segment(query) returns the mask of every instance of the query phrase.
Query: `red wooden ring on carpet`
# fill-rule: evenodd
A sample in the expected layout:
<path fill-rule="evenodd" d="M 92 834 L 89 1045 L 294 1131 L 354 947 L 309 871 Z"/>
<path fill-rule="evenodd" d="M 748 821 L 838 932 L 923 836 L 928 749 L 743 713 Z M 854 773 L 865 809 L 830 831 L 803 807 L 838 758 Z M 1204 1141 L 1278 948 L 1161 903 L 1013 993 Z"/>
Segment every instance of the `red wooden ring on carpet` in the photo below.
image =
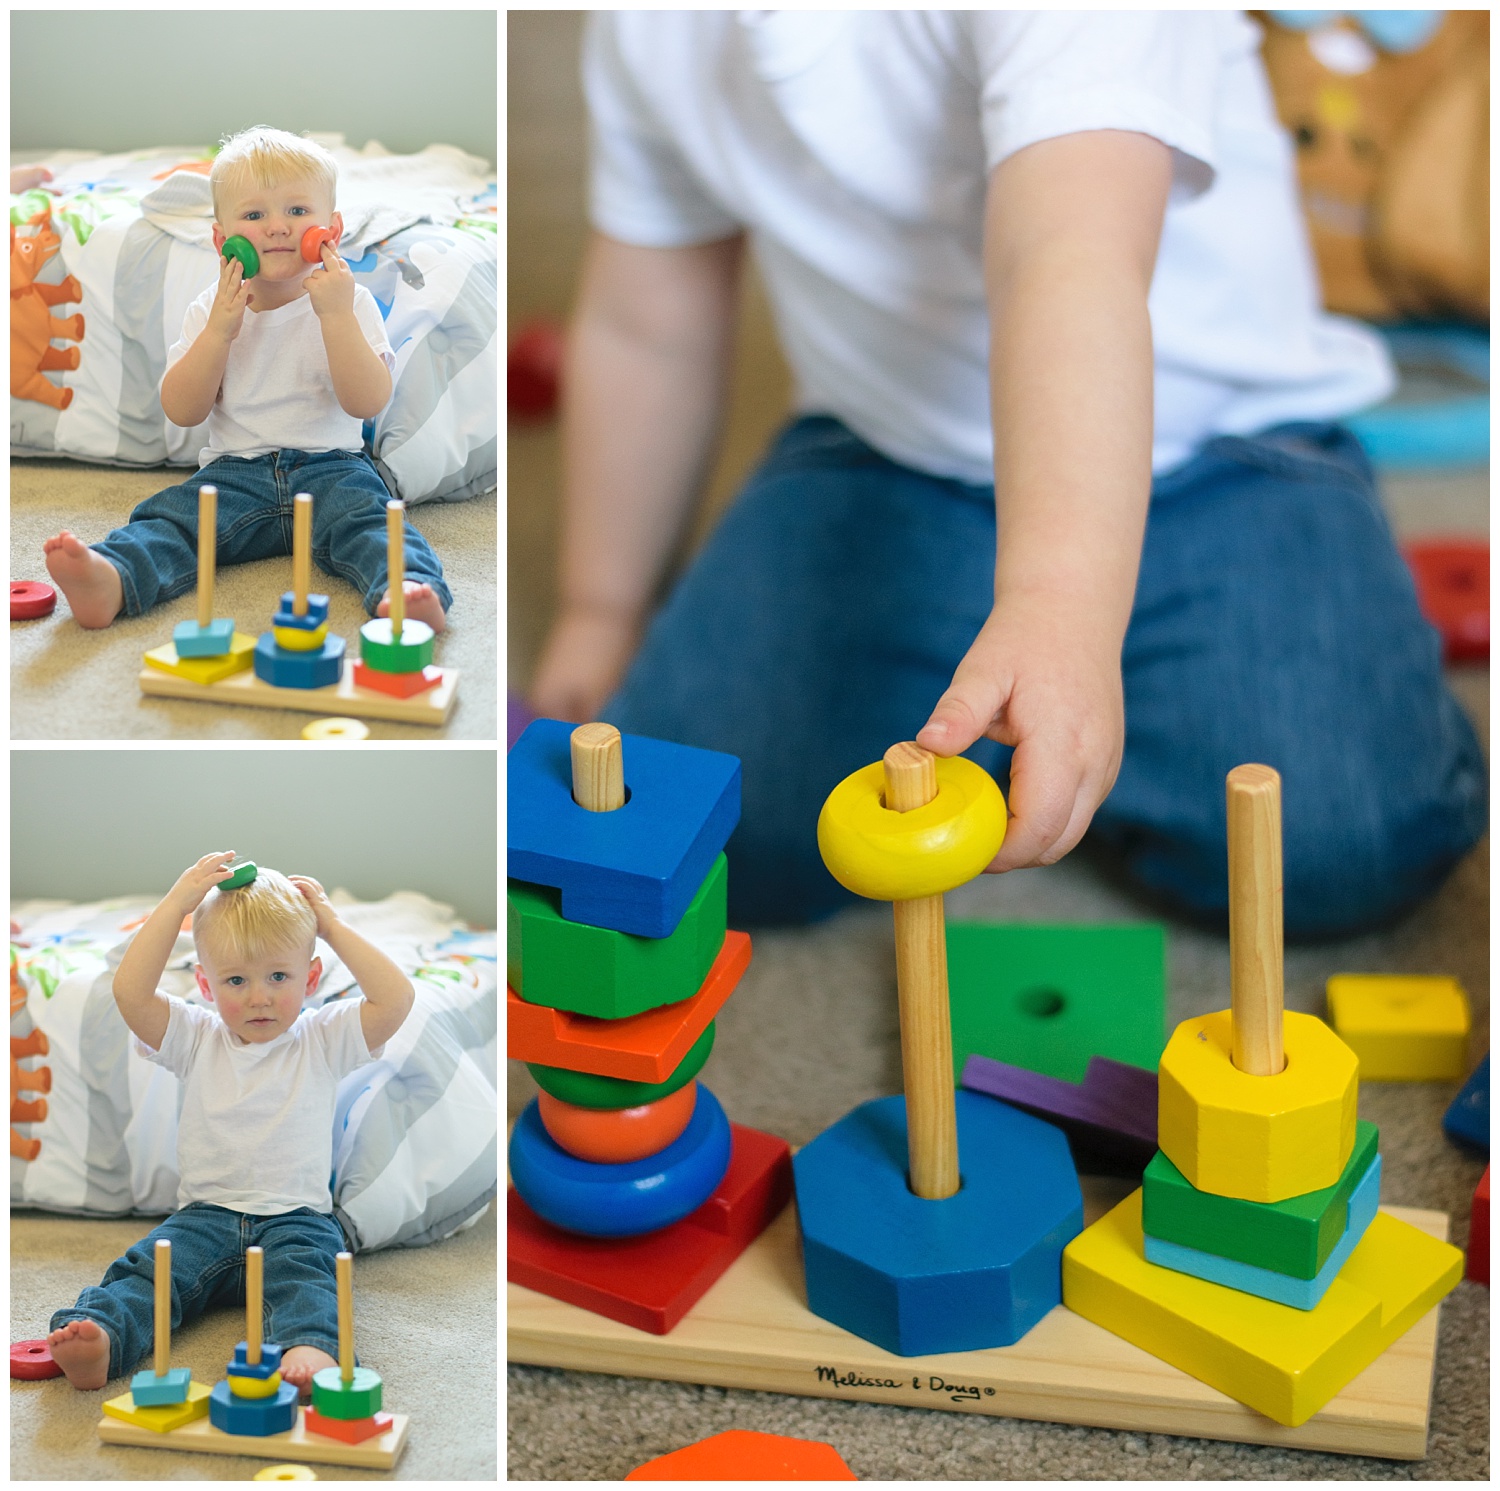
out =
<path fill-rule="evenodd" d="M 63 1375 L 63 1370 L 52 1358 L 48 1344 L 45 1340 L 27 1340 L 13 1343 L 10 1349 L 10 1375 L 13 1379 L 38 1380 Z"/>
<path fill-rule="evenodd" d="M 49 614 L 55 609 L 56 593 L 53 587 L 42 582 L 12 581 L 10 585 L 10 614 L 12 620 L 35 619 Z"/>
<path fill-rule="evenodd" d="M 693 1115 L 697 1094 L 697 1080 L 652 1103 L 625 1109 L 587 1109 L 565 1102 L 544 1091 L 538 1095 L 539 1116 L 549 1136 L 564 1150 L 577 1158 L 597 1164 L 621 1164 L 645 1158 L 666 1148 L 683 1133 Z"/>

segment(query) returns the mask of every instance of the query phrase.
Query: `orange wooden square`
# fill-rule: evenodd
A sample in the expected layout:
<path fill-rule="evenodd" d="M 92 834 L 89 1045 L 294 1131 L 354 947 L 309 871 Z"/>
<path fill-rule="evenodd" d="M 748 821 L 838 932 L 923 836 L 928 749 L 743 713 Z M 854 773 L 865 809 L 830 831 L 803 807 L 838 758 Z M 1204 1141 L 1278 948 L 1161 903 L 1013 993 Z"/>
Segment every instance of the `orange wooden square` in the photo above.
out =
<path fill-rule="evenodd" d="M 321 1415 L 309 1404 L 303 1411 L 303 1428 L 310 1433 L 314 1433 L 349 1444 L 357 1444 L 385 1433 L 393 1427 L 393 1415 L 388 1412 L 379 1412 L 371 1417 L 348 1420 L 334 1419 Z"/>
<path fill-rule="evenodd" d="M 857 1480 L 832 1444 L 755 1431 L 730 1430 L 651 1460 L 626 1475 L 626 1481 L 655 1480 L 761 1481 L 774 1480 Z"/>
<path fill-rule="evenodd" d="M 409 698 L 437 686 L 442 680 L 442 670 L 431 665 L 418 672 L 400 673 L 383 672 L 370 667 L 360 659 L 353 662 L 353 680 L 356 686 L 377 691 L 400 698 Z"/>

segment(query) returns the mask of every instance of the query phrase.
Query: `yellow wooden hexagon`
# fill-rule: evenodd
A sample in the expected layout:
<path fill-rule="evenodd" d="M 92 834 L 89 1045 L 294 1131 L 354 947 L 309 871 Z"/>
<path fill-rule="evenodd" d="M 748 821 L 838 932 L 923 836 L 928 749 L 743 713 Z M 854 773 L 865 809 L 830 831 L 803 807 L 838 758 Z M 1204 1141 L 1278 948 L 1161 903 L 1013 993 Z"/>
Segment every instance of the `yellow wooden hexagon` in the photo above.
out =
<path fill-rule="evenodd" d="M 1287 1065 L 1275 1076 L 1252 1076 L 1233 1066 L 1231 1014 L 1225 1010 L 1180 1023 L 1163 1053 L 1159 1069 L 1158 1146 L 1199 1191 L 1256 1202 L 1276 1202 L 1335 1184 L 1352 1152 L 1355 1135 L 1359 1064 L 1356 1056 L 1328 1026 L 1314 1016 L 1286 1011 L 1282 1034 Z"/>

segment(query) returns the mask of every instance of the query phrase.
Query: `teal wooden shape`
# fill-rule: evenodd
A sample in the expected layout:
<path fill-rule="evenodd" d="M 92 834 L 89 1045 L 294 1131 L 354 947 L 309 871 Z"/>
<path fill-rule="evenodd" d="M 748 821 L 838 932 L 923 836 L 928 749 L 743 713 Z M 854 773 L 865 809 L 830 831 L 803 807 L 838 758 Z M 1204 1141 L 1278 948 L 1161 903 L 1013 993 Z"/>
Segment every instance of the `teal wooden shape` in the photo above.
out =
<path fill-rule="evenodd" d="M 1162 926 L 1150 923 L 1061 925 L 1019 924 L 953 920 L 946 925 L 955 1080 L 960 1080 L 965 1060 L 975 1054 L 1080 1084 L 1094 1055 L 1154 1070 L 1165 1045 L 1165 940 Z"/>
<path fill-rule="evenodd" d="M 159 1376 L 152 1370 L 139 1371 L 132 1376 L 131 1391 L 135 1408 L 171 1405 L 187 1401 L 191 1373 L 189 1367 L 171 1369 Z"/>
<path fill-rule="evenodd" d="M 1359 1120 L 1351 1158 L 1334 1186 L 1268 1205 L 1215 1195 L 1194 1188 L 1163 1153 L 1158 1152 L 1146 1169 L 1143 1180 L 1142 1217 L 1143 1233 L 1156 1239 L 1303 1280 L 1315 1279 L 1346 1231 L 1351 1197 L 1378 1156 L 1378 1128 L 1372 1123 Z"/>
<path fill-rule="evenodd" d="M 512 990 L 529 1003 L 605 1019 L 620 1019 L 689 998 L 699 990 L 723 944 L 727 923 L 727 858 L 720 852 L 675 929 L 665 938 L 644 937 L 565 919 L 561 912 L 561 891 L 516 880 L 508 882 L 507 978 Z"/>
<path fill-rule="evenodd" d="M 560 1100 L 581 1107 L 600 1110 L 615 1110 L 639 1106 L 656 1101 L 678 1090 L 696 1077 L 711 1053 L 717 1023 L 711 1020 L 670 1076 L 660 1083 L 634 1081 L 527 1062 L 528 1069 L 543 1091 Z"/>
<path fill-rule="evenodd" d="M 180 658 L 220 656 L 229 653 L 234 631 L 233 619 L 215 618 L 204 628 L 195 621 L 185 621 L 175 624 L 173 632 L 173 644 Z"/>
<path fill-rule="evenodd" d="M 1375 1217 L 1379 1206 L 1381 1165 L 1378 1153 L 1353 1192 L 1346 1210 L 1347 1222 L 1344 1232 L 1313 1279 L 1303 1279 L 1144 1235 L 1144 1250 L 1146 1261 L 1301 1310 L 1312 1310 L 1318 1305 Z"/>

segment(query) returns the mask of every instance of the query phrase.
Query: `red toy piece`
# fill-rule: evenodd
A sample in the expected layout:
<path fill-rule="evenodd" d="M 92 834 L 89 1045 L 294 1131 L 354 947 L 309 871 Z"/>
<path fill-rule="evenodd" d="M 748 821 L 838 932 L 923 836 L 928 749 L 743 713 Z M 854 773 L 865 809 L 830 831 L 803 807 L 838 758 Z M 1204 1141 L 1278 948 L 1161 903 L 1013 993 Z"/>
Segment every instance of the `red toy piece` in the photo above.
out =
<path fill-rule="evenodd" d="M 56 602 L 56 592 L 51 586 L 41 582 L 10 582 L 10 615 L 12 621 L 38 618 L 49 614 L 54 610 Z"/>
<path fill-rule="evenodd" d="M 399 673 L 384 672 L 370 667 L 360 658 L 354 661 L 353 680 L 358 687 L 375 690 L 400 698 L 410 698 L 438 685 L 442 680 L 442 670 L 434 666 L 428 666 L 417 672 Z"/>
<path fill-rule="evenodd" d="M 1490 1175 L 1489 1165 L 1487 1166 L 1473 1196 L 1467 1254 L 1466 1277 L 1488 1288 L 1490 1279 L 1489 1256 L 1489 1223 L 1488 1210 Z"/>
<path fill-rule="evenodd" d="M 300 253 L 305 262 L 319 263 L 321 259 L 321 246 L 327 242 L 331 247 L 337 246 L 338 234 L 330 227 L 313 226 L 306 230 L 300 241 Z"/>
<path fill-rule="evenodd" d="M 1424 540 L 1405 545 L 1403 552 L 1415 578 L 1419 604 L 1424 616 L 1440 631 L 1444 642 L 1444 659 L 1448 662 L 1487 662 L 1489 655 L 1489 544 L 1471 540 Z"/>
<path fill-rule="evenodd" d="M 303 1409 L 303 1426 L 306 1431 L 353 1445 L 388 1432 L 393 1426 L 393 1415 L 388 1412 L 377 1412 L 373 1417 L 342 1420 L 319 1415 L 314 1407 L 309 1405 Z"/>
<path fill-rule="evenodd" d="M 733 1148 L 729 1168 L 719 1186 L 704 1204 L 683 1220 L 657 1232 L 630 1238 L 595 1238 L 564 1232 L 541 1220 L 512 1187 L 508 1192 L 508 1280 L 655 1335 L 666 1335 L 780 1212 L 791 1195 L 791 1156 L 785 1140 L 731 1122 Z"/>
<path fill-rule="evenodd" d="M 52 1358 L 48 1344 L 45 1340 L 32 1340 L 13 1343 L 10 1349 L 10 1375 L 12 1379 L 37 1380 L 61 1376 L 63 1370 Z"/>
<path fill-rule="evenodd" d="M 765 1481 L 774 1480 L 849 1481 L 858 1479 L 830 1444 L 753 1431 L 732 1429 L 647 1462 L 626 1475 L 626 1481 L 648 1480 Z"/>
<path fill-rule="evenodd" d="M 521 422 L 544 422 L 554 417 L 559 399 L 560 377 L 565 345 L 562 329 L 550 320 L 538 319 L 523 324 L 512 341 L 507 362 L 507 399 L 509 416 Z"/>

